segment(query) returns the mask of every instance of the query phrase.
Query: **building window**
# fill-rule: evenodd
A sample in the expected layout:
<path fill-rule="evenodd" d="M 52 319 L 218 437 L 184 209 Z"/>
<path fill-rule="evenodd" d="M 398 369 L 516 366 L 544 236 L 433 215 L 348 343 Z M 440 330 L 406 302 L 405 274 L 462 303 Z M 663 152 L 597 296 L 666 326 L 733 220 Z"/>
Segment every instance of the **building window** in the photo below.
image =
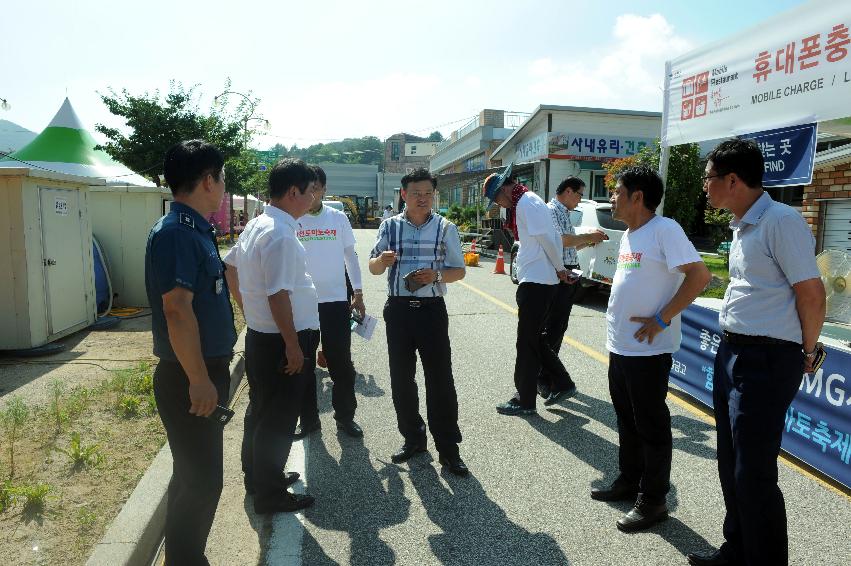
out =
<path fill-rule="evenodd" d="M 592 178 L 591 196 L 590 194 L 585 197 L 597 201 L 609 201 L 609 192 L 605 185 L 605 172 L 594 172 Z"/>
<path fill-rule="evenodd" d="M 400 161 L 400 146 L 399 142 L 391 142 L 391 161 Z"/>
<path fill-rule="evenodd" d="M 410 154 L 412 155 L 416 155 L 416 145 L 411 145 L 410 148 Z"/>

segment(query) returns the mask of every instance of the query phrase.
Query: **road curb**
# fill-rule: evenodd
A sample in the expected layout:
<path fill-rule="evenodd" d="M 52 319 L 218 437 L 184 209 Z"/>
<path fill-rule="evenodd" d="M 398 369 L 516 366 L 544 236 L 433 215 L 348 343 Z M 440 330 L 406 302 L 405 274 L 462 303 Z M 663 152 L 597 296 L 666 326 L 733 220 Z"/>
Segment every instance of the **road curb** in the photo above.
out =
<path fill-rule="evenodd" d="M 149 566 L 158 550 L 164 529 L 166 510 L 167 490 L 172 474 L 172 456 L 167 442 L 159 452 L 114 520 L 101 540 L 95 547 L 86 564 L 88 566 Z M 230 393 L 232 398 L 244 374 L 244 356 L 245 330 L 242 331 L 234 347 L 235 355 L 230 365 L 230 376 L 231 380 Z"/>

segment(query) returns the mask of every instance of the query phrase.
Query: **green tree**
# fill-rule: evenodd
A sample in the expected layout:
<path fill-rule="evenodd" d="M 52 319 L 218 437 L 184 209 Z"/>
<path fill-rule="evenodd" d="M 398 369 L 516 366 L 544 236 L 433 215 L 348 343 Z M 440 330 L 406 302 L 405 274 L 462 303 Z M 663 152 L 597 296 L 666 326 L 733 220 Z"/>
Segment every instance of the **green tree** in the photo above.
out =
<path fill-rule="evenodd" d="M 238 156 L 247 145 L 250 132 L 246 127 L 245 105 L 238 106 L 234 114 L 227 114 L 212 108 L 207 114 L 199 110 L 195 87 L 187 89 L 180 83 L 171 82 L 169 91 L 164 97 L 157 91 L 135 95 L 122 88 L 119 94 L 110 88 L 109 94 L 101 94 L 101 99 L 112 114 L 122 117 L 130 131 L 127 135 L 119 129 L 96 123 L 96 130 L 108 138 L 108 142 L 98 147 L 133 170 L 152 179 L 159 185 L 159 177 L 162 173 L 163 156 L 170 146 L 180 141 L 190 139 L 203 139 L 217 146 L 228 159 Z"/>
<path fill-rule="evenodd" d="M 698 143 L 672 146 L 668 166 L 663 214 L 677 221 L 686 233 L 690 233 L 700 210 L 699 204 L 701 197 L 703 168 Z M 645 147 L 636 155 L 608 163 L 604 166 L 607 170 L 606 185 L 610 190 L 614 188 L 616 174 L 626 167 L 634 165 L 643 165 L 655 170 L 659 169 L 661 150 L 658 139 L 654 144 Z"/>
<path fill-rule="evenodd" d="M 434 131 L 427 137 L 427 141 L 434 142 L 440 142 L 444 141 L 444 138 L 440 131 Z"/>

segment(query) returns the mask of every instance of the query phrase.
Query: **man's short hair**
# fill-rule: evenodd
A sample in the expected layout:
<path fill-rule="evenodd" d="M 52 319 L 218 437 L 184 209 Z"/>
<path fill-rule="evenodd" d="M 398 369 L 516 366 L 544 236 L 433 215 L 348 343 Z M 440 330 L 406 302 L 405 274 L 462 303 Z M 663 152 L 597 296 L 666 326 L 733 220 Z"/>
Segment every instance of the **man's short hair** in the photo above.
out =
<path fill-rule="evenodd" d="M 292 186 L 296 186 L 301 194 L 306 192 L 308 185 L 316 180 L 316 175 L 313 169 L 300 159 L 294 158 L 284 158 L 275 165 L 269 175 L 269 194 L 271 199 L 277 199 L 283 196 Z"/>
<path fill-rule="evenodd" d="M 581 190 L 585 187 L 585 182 L 581 179 L 577 177 L 573 176 L 569 176 L 561 182 L 558 186 L 556 190 L 556 194 L 559 195 L 563 194 L 566 189 L 570 188 L 573 192 L 577 192 Z"/>
<path fill-rule="evenodd" d="M 173 195 L 184 194 L 191 194 L 200 181 L 208 174 L 212 175 L 215 180 L 219 182 L 224 163 L 224 156 L 215 146 L 204 141 L 195 139 L 179 142 L 168 149 L 164 155 L 163 169 L 164 177 L 171 190 Z"/>
<path fill-rule="evenodd" d="M 633 166 L 622 170 L 616 177 L 626 189 L 629 197 L 636 191 L 642 191 L 644 206 L 651 211 L 655 211 L 661 202 L 664 192 L 663 181 L 656 171 L 646 166 Z"/>
<path fill-rule="evenodd" d="M 327 179 L 325 171 L 321 167 L 317 165 L 313 165 L 312 168 L 316 176 L 317 182 L 323 187 L 325 187 L 327 183 Z"/>
<path fill-rule="evenodd" d="M 711 161 L 716 174 L 723 175 L 734 173 L 748 186 L 754 188 L 761 188 L 764 171 L 764 160 L 762 152 L 756 142 L 751 139 L 742 139 L 734 138 L 722 142 L 708 154 L 707 159 Z"/>
<path fill-rule="evenodd" d="M 437 185 L 437 178 L 433 175 L 425 168 L 417 168 L 410 173 L 404 176 L 401 180 L 401 184 L 403 189 L 407 190 L 407 185 L 413 182 L 430 181 L 434 189 Z"/>

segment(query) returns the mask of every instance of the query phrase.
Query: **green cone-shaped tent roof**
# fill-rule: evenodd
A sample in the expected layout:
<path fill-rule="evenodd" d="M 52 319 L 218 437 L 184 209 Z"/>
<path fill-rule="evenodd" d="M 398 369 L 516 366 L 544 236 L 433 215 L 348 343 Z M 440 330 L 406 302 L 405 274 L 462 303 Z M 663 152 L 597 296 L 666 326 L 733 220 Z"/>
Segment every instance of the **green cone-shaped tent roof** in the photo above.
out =
<path fill-rule="evenodd" d="M 67 97 L 59 110 L 45 130 L 23 148 L 11 154 L 11 158 L 0 162 L 0 167 L 17 167 L 28 165 L 57 172 L 87 177 L 104 178 L 108 186 L 155 186 L 152 182 L 137 174 L 122 164 L 115 161 L 107 154 L 100 150 L 94 150 L 97 143 L 91 135 L 83 126 Z"/>

